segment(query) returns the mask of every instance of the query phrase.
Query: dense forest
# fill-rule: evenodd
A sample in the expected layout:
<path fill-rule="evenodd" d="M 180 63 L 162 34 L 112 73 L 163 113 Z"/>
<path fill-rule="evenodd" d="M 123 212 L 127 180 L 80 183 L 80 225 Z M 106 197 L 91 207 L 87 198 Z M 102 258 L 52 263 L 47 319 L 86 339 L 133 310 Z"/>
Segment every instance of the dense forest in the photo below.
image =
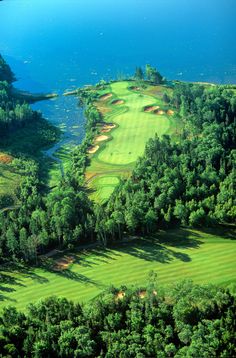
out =
<path fill-rule="evenodd" d="M 130 179 L 123 182 L 113 195 L 100 215 L 103 219 L 99 223 L 98 231 L 103 236 L 114 238 L 122 232 L 150 233 L 161 227 L 167 227 L 180 224 L 193 226 L 210 226 L 222 223 L 233 223 L 236 219 L 236 203 L 235 199 L 236 185 L 236 175 L 235 171 L 236 157 L 235 143 L 236 125 L 236 97 L 232 90 L 221 87 L 204 88 L 203 86 L 179 83 L 175 86 L 170 101 L 176 108 L 185 125 L 183 133 L 176 142 L 171 141 L 171 137 L 165 136 L 160 140 L 157 136 L 148 142 L 144 156 L 138 162 Z"/>
<path fill-rule="evenodd" d="M 26 103 L 21 103 L 15 99 L 12 95 L 12 83 L 15 79 L 9 67 L 0 55 L 0 137 L 4 136 L 7 133 L 20 127 L 24 126 L 26 122 L 33 121 L 35 120 L 38 114 L 30 108 L 30 106 Z"/>
<path fill-rule="evenodd" d="M 96 89 L 78 90 L 80 102 L 86 106 L 85 113 L 87 119 L 85 140 L 75 149 L 71 156 L 71 166 L 57 187 L 50 191 L 44 190 L 37 161 L 17 159 L 18 168 L 24 175 L 16 194 L 20 206 L 16 210 L 0 212 L 0 261 L 21 259 L 37 263 L 37 257 L 51 248 L 71 248 L 81 243 L 99 240 L 103 245 L 121 238 L 125 234 L 133 233 L 142 234 L 154 232 L 159 229 L 177 225 L 206 226 L 235 222 L 236 215 L 235 194 L 235 131 L 236 97 L 232 86 L 202 86 L 198 84 L 191 84 L 172 82 L 173 96 L 163 95 L 163 99 L 176 108 L 176 117 L 184 128 L 182 133 L 174 140 L 166 136 L 161 139 L 156 136 L 147 143 L 144 156 L 138 161 L 130 179 L 123 181 L 117 188 L 108 202 L 101 206 L 96 205 L 89 200 L 84 177 L 84 170 L 89 161 L 86 151 L 98 131 L 97 124 L 102 121 L 102 116 L 93 104 L 96 97 Z M 159 72 L 147 65 L 145 81 L 140 68 L 136 69 L 135 78 L 144 84 L 164 82 Z M 10 87 L 14 77 L 4 62 L 2 66 L 11 78 L 1 84 L 6 88 Z M 9 91 L 4 90 L 2 108 L 8 108 Z M 96 87 L 102 89 L 106 84 L 100 82 Z M 32 112 L 35 121 L 39 120 L 37 113 Z M 29 109 L 28 105 L 23 104 L 24 108 Z M 27 116 L 23 116 L 24 120 L 28 121 Z"/>
<path fill-rule="evenodd" d="M 16 79 L 14 75 L 9 66 L 0 54 L 0 81 L 6 81 L 7 83 L 11 83 L 15 81 Z"/>
<path fill-rule="evenodd" d="M 120 357 L 134 358 L 153 357 L 223 357 L 236 357 L 235 332 L 236 327 L 235 314 L 236 305 L 235 298 L 227 290 L 213 286 L 199 286 L 187 281 L 172 286 L 166 291 L 156 285 L 154 276 L 152 273 L 148 286 L 144 288 L 129 288 L 123 287 L 119 290 L 111 288 L 85 306 L 60 298 L 52 297 L 34 304 L 29 305 L 27 313 L 18 312 L 14 307 L 5 308 L 0 317 L 0 357 L 7 357 L 105 357 L 109 358 Z"/>

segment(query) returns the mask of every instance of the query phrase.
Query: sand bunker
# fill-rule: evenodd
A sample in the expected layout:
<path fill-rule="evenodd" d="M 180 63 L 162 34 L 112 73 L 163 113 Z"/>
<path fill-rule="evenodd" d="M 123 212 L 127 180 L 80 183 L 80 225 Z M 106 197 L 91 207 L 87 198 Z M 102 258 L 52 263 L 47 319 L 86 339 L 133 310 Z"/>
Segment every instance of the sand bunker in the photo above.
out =
<path fill-rule="evenodd" d="M 107 93 L 109 94 L 105 94 L 99 97 L 99 100 L 104 101 L 111 97 L 112 97 L 112 93 Z"/>
<path fill-rule="evenodd" d="M 168 110 L 167 113 L 169 115 L 173 115 L 174 113 L 174 111 L 172 110 Z"/>
<path fill-rule="evenodd" d="M 99 146 L 97 145 L 93 146 L 90 146 L 87 151 L 88 154 L 94 154 L 99 148 Z"/>
<path fill-rule="evenodd" d="M 119 291 L 116 295 L 116 300 L 123 299 L 125 295 L 125 292 L 121 291 Z"/>
<path fill-rule="evenodd" d="M 102 128 L 101 132 L 103 133 L 107 133 L 111 131 L 112 129 L 116 128 L 116 125 L 114 124 L 106 124 L 108 125 L 104 125 Z"/>
<path fill-rule="evenodd" d="M 144 297 L 145 299 L 146 294 L 146 290 L 142 290 L 144 291 L 140 291 L 138 294 L 139 297 L 143 299 Z"/>
<path fill-rule="evenodd" d="M 144 108 L 144 112 L 151 112 L 159 109 L 161 107 L 157 106 L 148 106 Z"/>
<path fill-rule="evenodd" d="M 54 270 L 64 270 L 68 268 L 68 266 L 74 262 L 74 258 L 71 256 L 64 256 L 64 257 L 56 261 L 55 264 Z"/>
<path fill-rule="evenodd" d="M 124 104 L 124 100 L 114 100 L 112 103 L 112 105 L 119 105 Z"/>
<path fill-rule="evenodd" d="M 105 135 L 101 135 L 95 138 L 96 143 L 97 142 L 99 142 L 107 140 L 109 137 Z"/>
<path fill-rule="evenodd" d="M 155 111 L 155 114 L 160 115 L 162 115 L 166 113 L 162 110 L 157 110 L 159 111 Z"/>
<path fill-rule="evenodd" d="M 7 164 L 11 163 L 13 161 L 13 157 L 9 155 L 4 153 L 0 153 L 0 163 Z"/>
<path fill-rule="evenodd" d="M 141 299 L 145 298 L 145 297 L 147 293 L 147 291 L 145 290 L 143 290 L 139 292 L 138 295 Z M 155 297 L 157 295 L 157 291 L 156 290 L 152 290 L 154 291 L 152 292 Z"/>
<path fill-rule="evenodd" d="M 140 89 L 141 88 L 136 86 L 132 86 L 131 85 L 130 90 L 139 91 Z"/>
<path fill-rule="evenodd" d="M 119 291 L 115 296 L 115 298 L 116 302 L 117 300 L 121 300 L 125 297 L 125 293 L 124 291 Z M 142 290 L 138 292 L 137 291 L 137 296 L 138 294 L 139 298 L 144 299 L 146 297 L 147 293 L 147 291 L 146 290 Z M 154 291 L 152 292 L 155 297 L 157 295 L 157 291 L 156 290 L 152 290 Z"/>

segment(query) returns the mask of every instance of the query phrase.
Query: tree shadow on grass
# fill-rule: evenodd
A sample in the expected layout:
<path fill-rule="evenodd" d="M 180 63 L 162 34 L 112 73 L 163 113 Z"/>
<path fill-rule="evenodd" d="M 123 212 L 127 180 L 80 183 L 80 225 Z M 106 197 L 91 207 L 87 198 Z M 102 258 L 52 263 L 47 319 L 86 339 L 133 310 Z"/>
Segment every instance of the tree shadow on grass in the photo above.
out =
<path fill-rule="evenodd" d="M 98 281 L 91 279 L 88 277 L 82 274 L 77 273 L 68 269 L 57 269 L 55 268 L 55 264 L 52 260 L 45 261 L 41 264 L 41 268 L 46 272 L 49 272 L 54 274 L 62 278 L 78 282 L 78 283 L 82 283 L 86 285 L 92 285 L 103 289 L 104 285 Z"/>
<path fill-rule="evenodd" d="M 4 285 L 6 285 L 23 286 L 21 287 L 25 286 L 16 279 L 16 278 L 1 272 L 0 273 L 0 301 L 5 301 L 16 302 L 16 300 L 14 299 L 12 299 L 8 296 L 5 295 L 7 294 L 15 291 L 15 288 L 7 286 Z"/>
<path fill-rule="evenodd" d="M 33 270 L 26 266 L 22 265 L 15 264 L 11 264 L 11 265 L 4 266 L 4 264 L 1 268 L 0 275 L 0 301 L 7 301 L 16 302 L 16 300 L 12 299 L 8 296 L 6 296 L 7 293 L 11 293 L 15 291 L 17 290 L 13 286 L 20 287 L 26 287 L 26 286 L 23 282 L 24 277 L 25 278 L 29 278 L 37 282 L 37 283 L 44 284 L 48 282 L 48 279 L 34 272 Z"/>
<path fill-rule="evenodd" d="M 5 301 L 14 302 L 14 303 L 18 301 L 15 299 L 13 299 L 0 293 L 0 302 L 3 301 Z"/>
<path fill-rule="evenodd" d="M 224 224 L 216 226 L 213 228 L 201 228 L 201 231 L 205 233 L 206 234 L 208 234 L 212 235 L 217 238 L 217 237 L 226 239 L 231 240 L 236 240 L 236 225 L 222 225 Z"/>
<path fill-rule="evenodd" d="M 161 231 L 156 235 L 152 236 L 151 239 L 158 240 L 159 243 L 178 248 L 185 249 L 194 249 L 199 248 L 202 243 L 203 245 L 203 241 L 201 241 L 201 237 L 199 234 L 188 229 L 178 228 L 180 229 L 175 230 Z"/>
<path fill-rule="evenodd" d="M 1 282 L 1 278 L 2 272 L 7 272 L 13 274 L 20 274 L 22 278 L 29 278 L 38 283 L 43 284 L 48 282 L 48 279 L 45 277 L 40 275 L 33 270 L 29 267 L 21 264 L 10 264 L 12 265 L 1 268 L 0 278 L 0 282 Z M 14 280 L 15 283 L 11 283 L 15 285 L 20 285 L 25 286 L 19 282 L 23 280 L 15 276 L 6 275 L 10 281 L 11 279 Z"/>
<path fill-rule="evenodd" d="M 167 232 L 161 232 L 156 235 L 150 236 L 147 238 L 141 238 L 136 240 L 131 243 L 125 244 L 120 247 L 116 247 L 116 250 L 136 257 L 142 259 L 146 261 L 154 261 L 167 264 L 175 259 L 179 260 L 183 262 L 191 262 L 191 257 L 186 253 L 172 249 L 172 248 L 185 249 L 198 249 L 203 242 L 199 239 L 199 235 L 192 232 L 186 229 L 179 229 L 177 230 L 171 230 Z"/>
<path fill-rule="evenodd" d="M 99 265 L 101 263 L 106 263 L 108 264 L 117 259 L 117 256 L 121 256 L 120 254 L 108 248 L 93 248 L 95 249 L 86 250 L 74 256 L 74 260 L 73 262 L 80 265 L 84 267 L 91 267 Z"/>

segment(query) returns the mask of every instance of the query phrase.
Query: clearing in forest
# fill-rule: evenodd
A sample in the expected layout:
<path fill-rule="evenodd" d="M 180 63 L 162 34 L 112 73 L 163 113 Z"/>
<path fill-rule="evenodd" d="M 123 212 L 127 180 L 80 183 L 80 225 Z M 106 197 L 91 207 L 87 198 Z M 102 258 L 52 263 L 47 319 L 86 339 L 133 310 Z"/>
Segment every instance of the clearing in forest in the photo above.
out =
<path fill-rule="evenodd" d="M 107 135 L 106 140 L 98 142 L 95 138 L 94 147 L 97 149 L 90 151 L 91 157 L 91 161 L 86 171 L 86 176 L 91 193 L 91 198 L 96 201 L 101 202 L 107 200 L 120 180 L 120 178 L 129 176 L 133 168 L 138 157 L 143 155 L 147 141 L 156 134 L 161 137 L 164 134 L 171 134 L 176 126 L 174 118 L 168 111 L 171 110 L 162 98 L 164 93 L 170 93 L 171 89 L 165 86 L 148 86 L 144 89 L 136 86 L 132 86 L 132 82 L 126 81 L 120 81 L 108 85 L 103 93 L 95 104 L 98 109 L 103 115 L 103 123 L 99 124 L 100 133 Z"/>

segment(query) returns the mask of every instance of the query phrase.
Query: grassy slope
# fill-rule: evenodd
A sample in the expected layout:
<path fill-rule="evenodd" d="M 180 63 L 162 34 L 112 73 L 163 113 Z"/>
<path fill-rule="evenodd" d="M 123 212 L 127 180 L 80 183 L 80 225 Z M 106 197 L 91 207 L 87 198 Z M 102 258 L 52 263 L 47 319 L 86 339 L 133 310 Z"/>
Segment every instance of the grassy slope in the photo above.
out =
<path fill-rule="evenodd" d="M 52 295 L 58 295 L 82 302 L 93 298 L 106 287 L 112 284 L 118 286 L 122 284 L 144 284 L 150 270 L 154 270 L 157 274 L 158 281 L 162 284 L 168 284 L 184 278 L 191 278 L 197 283 L 213 283 L 223 285 L 227 285 L 231 283 L 236 283 L 236 268 L 235 264 L 236 246 L 234 231 L 218 231 L 218 234 L 214 234 L 210 231 L 201 232 L 196 230 L 180 229 L 161 233 L 154 238 L 136 240 L 130 243 L 126 243 L 116 248 L 103 250 L 95 249 L 82 253 L 74 254 L 75 262 L 67 269 L 59 272 L 43 269 L 26 269 L 19 272 L 12 269 L 0 271 L 0 310 L 5 305 L 12 304 L 23 310 L 28 303 Z"/>
<path fill-rule="evenodd" d="M 114 95 L 105 101 L 97 102 L 98 109 L 104 110 L 104 105 L 108 111 L 104 115 L 104 121 L 117 124 L 117 128 L 113 129 L 111 133 L 107 134 L 110 140 L 100 143 L 100 150 L 91 156 L 91 163 L 86 172 L 86 175 L 89 180 L 89 185 L 93 192 L 91 198 L 100 202 L 107 199 L 119 181 L 120 176 L 129 175 L 138 157 L 144 153 L 145 146 L 149 138 L 153 137 L 156 133 L 160 136 L 171 131 L 174 126 L 174 122 L 173 117 L 166 115 L 158 115 L 150 112 L 146 114 L 143 110 L 144 106 L 155 105 L 160 106 L 160 109 L 167 109 L 162 100 L 162 93 L 168 91 L 167 87 L 157 86 L 152 86 L 145 90 L 137 91 L 129 90 L 130 82 L 123 81 L 111 84 L 109 90 Z M 115 99 L 119 99 L 124 100 L 124 104 L 115 106 L 111 103 Z"/>

